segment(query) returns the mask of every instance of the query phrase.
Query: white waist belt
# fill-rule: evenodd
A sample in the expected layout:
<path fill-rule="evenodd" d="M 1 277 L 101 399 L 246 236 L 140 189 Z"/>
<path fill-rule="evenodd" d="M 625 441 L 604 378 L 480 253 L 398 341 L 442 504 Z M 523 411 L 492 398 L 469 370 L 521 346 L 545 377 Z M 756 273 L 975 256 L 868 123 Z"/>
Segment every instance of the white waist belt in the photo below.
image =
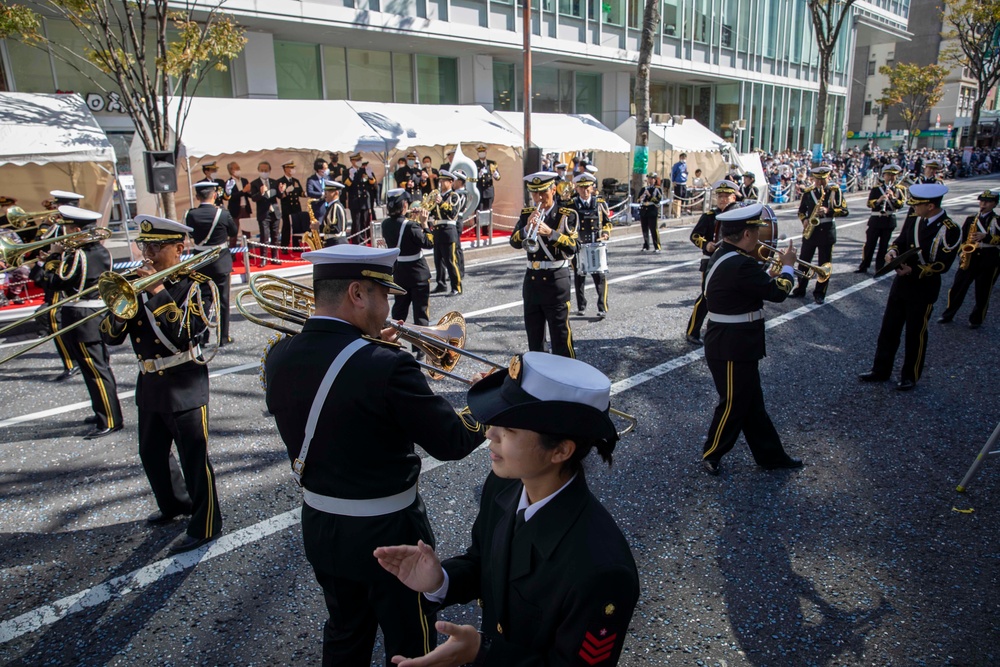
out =
<path fill-rule="evenodd" d="M 216 245 L 193 245 L 192 247 L 196 250 L 200 251 L 204 251 L 211 250 L 217 248 L 228 248 L 228 243 L 223 243 Z"/>
<path fill-rule="evenodd" d="M 455 221 L 445 220 L 438 220 L 434 222 L 435 226 L 455 226 L 456 222 Z"/>
<path fill-rule="evenodd" d="M 558 261 L 528 261 L 527 265 L 529 269 L 537 270 L 541 269 L 552 270 L 566 267 L 569 262 L 566 260 L 562 260 Z"/>
<path fill-rule="evenodd" d="M 94 309 L 95 308 L 104 308 L 108 306 L 102 299 L 95 299 L 93 300 L 79 300 L 66 304 L 66 307 Z"/>
<path fill-rule="evenodd" d="M 202 354 L 200 345 L 188 350 L 163 358 L 142 360 L 138 361 L 141 374 L 153 373 L 191 361 Z"/>
<path fill-rule="evenodd" d="M 413 262 L 418 260 L 422 258 L 422 253 L 418 253 L 412 255 L 402 256 L 398 256 L 396 259 L 397 262 Z"/>
<path fill-rule="evenodd" d="M 730 324 L 753 322 L 764 319 L 764 311 L 762 309 L 752 312 L 732 315 L 720 314 L 709 312 L 707 316 L 710 321 L 718 323 L 732 323 Z"/>
<path fill-rule="evenodd" d="M 408 507 L 416 500 L 418 486 L 414 485 L 408 489 L 392 496 L 372 499 L 344 499 L 321 495 L 304 489 L 303 499 L 306 504 L 315 509 L 326 513 L 345 516 L 362 517 L 380 516 L 400 511 Z"/>

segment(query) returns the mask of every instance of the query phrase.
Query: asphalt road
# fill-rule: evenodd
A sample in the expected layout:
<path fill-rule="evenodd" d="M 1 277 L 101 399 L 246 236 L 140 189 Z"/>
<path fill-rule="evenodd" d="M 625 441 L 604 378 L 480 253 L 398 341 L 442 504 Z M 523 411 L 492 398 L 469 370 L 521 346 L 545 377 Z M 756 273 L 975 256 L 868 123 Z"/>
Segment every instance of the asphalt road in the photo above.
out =
<path fill-rule="evenodd" d="M 767 306 L 769 355 L 761 365 L 767 405 L 789 452 L 807 463 L 800 472 L 765 472 L 756 468 L 743 442 L 726 458 L 720 478 L 704 475 L 698 460 L 716 396 L 704 359 L 682 336 L 699 285 L 698 252 L 687 240 L 688 228 L 666 230 L 663 254 L 639 253 L 638 226 L 617 230 L 611 249 L 610 318 L 573 317 L 577 355 L 607 373 L 615 384 L 613 406 L 638 416 L 639 428 L 620 443 L 611 470 L 592 460 L 587 473 L 592 488 L 617 520 L 633 548 L 643 587 L 621 665 L 947 665 L 1000 665 L 999 457 L 986 463 L 963 496 L 954 489 L 999 420 L 995 398 L 1000 324 L 995 313 L 975 332 L 965 327 L 970 301 L 950 326 L 934 324 L 947 296 L 944 289 L 930 326 L 926 370 L 916 390 L 902 395 L 890 385 L 862 385 L 855 376 L 869 368 L 890 280 L 854 274 L 864 236 L 864 202 L 851 199 L 852 216 L 840 222 L 830 294 L 824 306 L 797 299 Z M 0 417 L 0 663 L 15 665 L 229 665 L 319 664 L 325 606 L 302 550 L 298 521 L 299 495 L 273 421 L 266 417 L 256 366 L 270 332 L 238 319 L 232 329 L 237 341 L 212 361 L 211 444 L 226 534 L 206 550 L 167 559 L 166 547 L 185 524 L 149 529 L 143 520 L 155 507 L 137 456 L 132 352 L 119 348 L 112 359 L 125 410 L 126 430 L 101 441 L 84 441 L 82 419 L 90 413 L 82 380 L 50 384 L 60 367 L 49 345 L 0 367 L 6 411 Z M 467 315 L 470 349 L 501 362 L 526 347 L 519 302 L 524 257 L 513 253 L 470 265 L 463 296 L 432 298 L 432 319 L 456 308 Z M 443 556 L 456 553 L 466 544 L 489 461 L 482 450 L 455 464 L 426 460 L 421 485 Z M 994 181 L 953 181 L 945 208 L 959 221 L 975 210 L 975 195 Z M 440 618 L 476 623 L 476 607 L 445 609 Z M 434 387 L 460 408 L 463 387 L 447 381 Z M 781 212 L 782 230 L 795 238 L 799 225 L 789 210 Z M 459 367 L 470 374 L 478 365 L 466 359 Z"/>

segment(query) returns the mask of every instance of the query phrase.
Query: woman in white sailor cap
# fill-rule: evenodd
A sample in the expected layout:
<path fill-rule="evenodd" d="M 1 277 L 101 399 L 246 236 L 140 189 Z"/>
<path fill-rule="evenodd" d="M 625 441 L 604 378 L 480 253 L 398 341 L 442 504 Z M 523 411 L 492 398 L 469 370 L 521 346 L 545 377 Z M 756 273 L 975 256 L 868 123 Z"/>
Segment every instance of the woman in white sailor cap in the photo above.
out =
<path fill-rule="evenodd" d="M 444 605 L 463 604 L 479 598 L 482 608 L 482 630 L 439 621 L 436 628 L 451 638 L 423 660 L 392 659 L 398 665 L 590 665 L 617 664 L 639 594 L 638 574 L 628 543 L 611 516 L 589 490 L 582 464 L 593 449 L 609 466 L 618 436 L 609 415 L 611 382 L 599 370 L 577 360 L 533 351 L 514 358 L 507 372 L 488 375 L 469 390 L 468 403 L 473 418 L 487 425 L 492 471 L 484 484 L 479 512 L 466 553 L 441 562 L 431 547 L 425 544 L 382 547 L 374 551 L 382 566 L 428 600 Z"/>

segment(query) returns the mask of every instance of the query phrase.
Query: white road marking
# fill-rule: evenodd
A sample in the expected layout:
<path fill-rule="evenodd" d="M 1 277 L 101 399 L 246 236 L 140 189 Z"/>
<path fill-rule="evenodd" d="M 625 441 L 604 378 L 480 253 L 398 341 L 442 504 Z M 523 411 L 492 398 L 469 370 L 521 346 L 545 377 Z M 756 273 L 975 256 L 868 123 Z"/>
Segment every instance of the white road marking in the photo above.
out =
<path fill-rule="evenodd" d="M 300 509 L 296 508 L 224 536 L 198 550 L 161 560 L 49 604 L 41 606 L 12 619 L 0 623 L 0 645 L 54 623 L 67 616 L 137 591 L 167 576 L 193 567 L 199 563 L 225 554 L 298 524 Z M 703 347 L 682 356 L 612 384 L 611 394 L 617 394 L 694 362 L 704 357 Z M 825 304 L 809 304 L 767 321 L 765 325 L 768 329 L 784 324 L 871 286 L 886 278 L 868 279 L 827 296 Z M 427 458 L 422 461 L 422 472 L 425 473 L 450 463 Z M 476 450 L 485 449 L 485 443 Z M 257 364 L 248 364 L 244 367 L 252 367 Z M 227 368 L 226 372 L 237 372 Z"/>

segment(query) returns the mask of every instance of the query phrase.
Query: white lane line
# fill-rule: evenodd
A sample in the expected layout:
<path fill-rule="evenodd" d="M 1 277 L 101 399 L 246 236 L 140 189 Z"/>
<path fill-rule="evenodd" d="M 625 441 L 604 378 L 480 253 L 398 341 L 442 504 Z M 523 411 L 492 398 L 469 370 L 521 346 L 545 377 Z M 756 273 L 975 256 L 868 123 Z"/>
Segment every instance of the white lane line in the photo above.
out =
<path fill-rule="evenodd" d="M 161 560 L 49 604 L 39 607 L 17 617 L 0 623 L 0 645 L 56 622 L 67 616 L 116 599 L 146 587 L 169 575 L 187 570 L 201 562 L 209 560 L 298 524 L 302 508 L 296 508 L 230 534 L 224 535 L 208 545 L 196 550 Z"/>
<path fill-rule="evenodd" d="M 0 421 L 0 428 L 37 420 L 85 408 L 91 407 L 91 403 L 87 401 L 62 406 L 28 414 L 10 418 Z M 217 377 L 260 367 L 260 362 L 253 362 L 209 372 L 209 377 Z M 130 390 L 118 393 L 119 400 L 135 396 L 135 390 Z"/>
<path fill-rule="evenodd" d="M 52 603 L 39 607 L 0 624 L 0 645 L 18 637 L 54 623 L 69 615 L 139 590 L 170 574 L 177 573 L 298 524 L 300 509 L 296 508 L 224 536 L 200 549 L 178 556 L 164 559 Z M 704 357 L 703 347 L 613 384 L 611 392 L 616 394 L 690 364 Z M 766 328 L 774 328 L 871 286 L 889 276 L 876 279 L 871 278 L 838 292 L 828 295 L 824 304 L 808 304 L 766 322 Z M 422 474 L 449 463 L 429 458 L 422 459 Z M 486 448 L 485 442 L 477 450 Z"/>

